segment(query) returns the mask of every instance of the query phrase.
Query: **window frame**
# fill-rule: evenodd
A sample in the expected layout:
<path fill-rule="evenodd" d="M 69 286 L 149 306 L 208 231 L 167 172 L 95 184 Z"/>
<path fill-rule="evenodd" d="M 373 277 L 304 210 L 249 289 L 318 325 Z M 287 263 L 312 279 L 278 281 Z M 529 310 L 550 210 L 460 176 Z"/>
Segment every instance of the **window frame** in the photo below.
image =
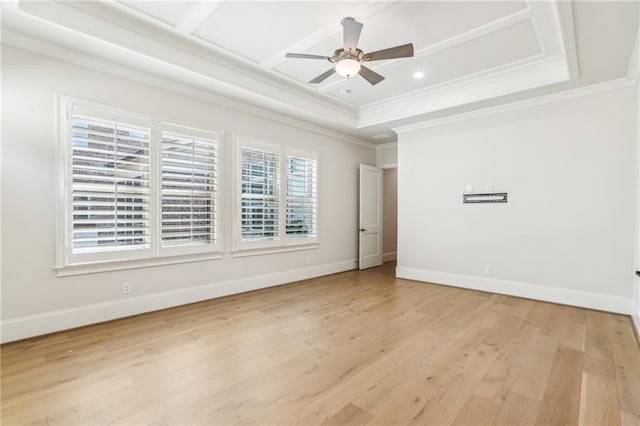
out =
<path fill-rule="evenodd" d="M 316 223 L 316 235 L 312 237 L 305 237 L 287 238 L 286 231 L 286 193 L 287 177 L 286 166 L 287 154 L 312 159 L 316 161 L 316 219 L 319 223 L 320 189 L 319 191 L 319 153 L 268 143 L 245 135 L 233 133 L 233 219 L 232 223 L 233 229 L 233 234 L 232 256 L 239 257 L 257 255 L 278 252 L 282 252 L 312 249 L 319 247 L 319 239 L 320 225 Z M 243 147 L 277 153 L 280 159 L 279 194 L 278 204 L 279 208 L 279 217 L 278 238 L 273 240 L 259 241 L 242 241 L 242 151 Z"/>
<path fill-rule="evenodd" d="M 224 154 L 224 132 L 220 129 L 203 129 L 174 120 L 167 120 L 157 116 L 132 111 L 80 99 L 57 95 L 56 100 L 57 111 L 56 128 L 56 150 L 58 158 L 55 170 L 57 187 L 56 226 L 56 258 L 54 268 L 59 276 L 63 276 L 142 267 L 223 258 L 222 214 L 220 207 L 223 203 L 223 168 L 221 159 Z M 72 198 L 72 178 L 71 125 L 74 114 L 78 111 L 97 117 L 111 117 L 125 121 L 147 121 L 149 125 L 149 167 L 150 227 L 151 237 L 150 248 L 138 249 L 134 248 L 107 250 L 101 253 L 72 253 L 72 216 L 70 206 Z M 162 132 L 163 124 L 174 128 L 178 127 L 195 131 L 218 135 L 217 146 L 217 170 L 218 177 L 216 199 L 218 206 L 216 229 L 216 243 L 205 245 L 196 244 L 172 247 L 173 251 L 161 246 L 161 168 Z"/>

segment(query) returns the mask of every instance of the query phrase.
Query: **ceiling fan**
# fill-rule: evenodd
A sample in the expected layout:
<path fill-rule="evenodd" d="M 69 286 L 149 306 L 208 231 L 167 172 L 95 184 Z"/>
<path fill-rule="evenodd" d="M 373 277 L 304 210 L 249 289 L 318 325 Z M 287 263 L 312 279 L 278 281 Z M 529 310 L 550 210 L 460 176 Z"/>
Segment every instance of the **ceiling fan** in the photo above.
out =
<path fill-rule="evenodd" d="M 363 63 L 372 61 L 411 57 L 413 56 L 413 44 L 411 43 L 368 53 L 364 53 L 361 49 L 357 48 L 357 44 L 362 30 L 363 24 L 358 22 L 352 17 L 346 17 L 341 20 L 343 28 L 343 47 L 336 50 L 332 56 L 327 56 L 293 53 L 287 53 L 284 57 L 291 58 L 314 59 L 325 59 L 334 64 L 334 67 L 308 82 L 314 84 L 320 83 L 335 73 L 347 78 L 349 78 L 358 73 L 373 86 L 382 81 L 385 77 L 364 66 Z"/>

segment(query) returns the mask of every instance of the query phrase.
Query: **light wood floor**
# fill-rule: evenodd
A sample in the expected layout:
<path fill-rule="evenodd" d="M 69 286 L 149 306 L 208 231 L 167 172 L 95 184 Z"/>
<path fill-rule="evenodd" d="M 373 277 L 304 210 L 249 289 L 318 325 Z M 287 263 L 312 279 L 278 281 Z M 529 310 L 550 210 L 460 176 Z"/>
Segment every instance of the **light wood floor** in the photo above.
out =
<path fill-rule="evenodd" d="M 640 352 L 629 317 L 511 297 L 395 279 L 391 263 L 365 272 L 355 271 L 191 305 L 36 338 L 2 346 L 2 424 L 170 424 L 278 424 L 301 425 L 480 424 L 640 425 Z"/>

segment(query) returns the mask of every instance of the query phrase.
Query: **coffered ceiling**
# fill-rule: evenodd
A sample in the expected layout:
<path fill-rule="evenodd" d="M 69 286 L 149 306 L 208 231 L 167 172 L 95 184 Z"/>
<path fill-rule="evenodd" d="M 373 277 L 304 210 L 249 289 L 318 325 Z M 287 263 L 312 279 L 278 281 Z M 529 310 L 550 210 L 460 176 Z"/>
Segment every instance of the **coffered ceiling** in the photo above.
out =
<path fill-rule="evenodd" d="M 3 41 L 52 55 L 52 44 L 99 59 L 152 73 L 159 78 L 245 102 L 343 131 L 368 141 L 380 143 L 393 140 L 392 126 L 428 119 L 464 108 L 544 93 L 624 77 L 638 32 L 638 2 L 550 1 L 292 1 L 228 1 L 12 2 L 12 7 L 3 14 Z M 413 42 L 415 57 L 371 63 L 371 68 L 387 78 L 374 87 L 358 76 L 348 79 L 335 75 L 316 86 L 307 82 L 333 66 L 326 60 L 285 59 L 286 52 L 306 53 L 330 56 L 342 43 L 340 19 L 351 15 L 364 25 L 359 46 L 365 52 Z"/>

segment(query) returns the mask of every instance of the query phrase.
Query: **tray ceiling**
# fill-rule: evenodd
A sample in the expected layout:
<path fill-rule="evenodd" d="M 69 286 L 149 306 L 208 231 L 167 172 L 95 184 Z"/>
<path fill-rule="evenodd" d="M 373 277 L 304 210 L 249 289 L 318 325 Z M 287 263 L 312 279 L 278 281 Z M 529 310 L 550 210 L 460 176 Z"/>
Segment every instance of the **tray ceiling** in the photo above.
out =
<path fill-rule="evenodd" d="M 358 46 L 366 52 L 412 42 L 416 53 L 414 58 L 373 63 L 369 66 L 387 78 L 373 88 L 358 77 L 347 80 L 335 74 L 319 86 L 308 85 L 358 108 L 372 103 L 524 59 L 536 57 L 543 53 L 528 5 L 526 1 L 474 2 L 449 1 L 445 2 L 394 1 L 390 2 L 218 2 L 206 11 L 197 11 L 198 2 L 147 2 L 125 1 L 123 5 L 151 19 L 161 21 L 179 30 L 182 22 L 196 15 L 198 23 L 189 28 L 190 35 L 234 55 L 238 55 L 263 68 L 304 83 L 332 67 L 327 61 L 287 59 L 283 56 L 288 51 L 330 56 L 342 43 L 340 20 L 346 16 L 353 16 L 365 25 Z M 418 80 L 412 76 L 420 70 L 425 76 Z"/>
<path fill-rule="evenodd" d="M 325 125 L 332 124 L 338 129 L 380 143 L 394 137 L 388 131 L 391 124 L 486 100 L 579 80 L 582 74 L 604 77 L 614 65 L 619 68 L 628 62 L 638 26 L 638 6 L 636 2 L 580 2 L 532 1 L 371 1 L 349 2 L 307 1 L 282 2 L 262 1 L 226 1 L 13 2 L 15 13 L 3 16 L 4 38 L 16 41 L 16 32 L 43 39 L 110 60 L 121 58 L 121 64 L 154 70 L 157 75 Z M 387 78 L 379 84 L 372 87 L 358 76 L 347 80 L 336 74 L 317 86 L 306 82 L 332 67 L 329 62 L 320 60 L 285 59 L 285 52 L 331 55 L 342 44 L 340 19 L 351 15 L 364 24 L 359 46 L 366 52 L 412 42 L 415 49 L 415 57 L 371 63 L 371 68 Z M 581 20 L 599 22 L 605 27 L 594 32 L 582 30 Z M 591 60 L 595 48 L 612 57 L 604 64 Z M 611 43 L 626 51 L 620 55 L 602 45 Z M 583 65 L 578 58 L 578 43 L 588 62 Z M 110 48 L 99 50 L 100 43 L 106 43 Z M 420 79 L 413 76 L 418 72 L 425 74 Z"/>

